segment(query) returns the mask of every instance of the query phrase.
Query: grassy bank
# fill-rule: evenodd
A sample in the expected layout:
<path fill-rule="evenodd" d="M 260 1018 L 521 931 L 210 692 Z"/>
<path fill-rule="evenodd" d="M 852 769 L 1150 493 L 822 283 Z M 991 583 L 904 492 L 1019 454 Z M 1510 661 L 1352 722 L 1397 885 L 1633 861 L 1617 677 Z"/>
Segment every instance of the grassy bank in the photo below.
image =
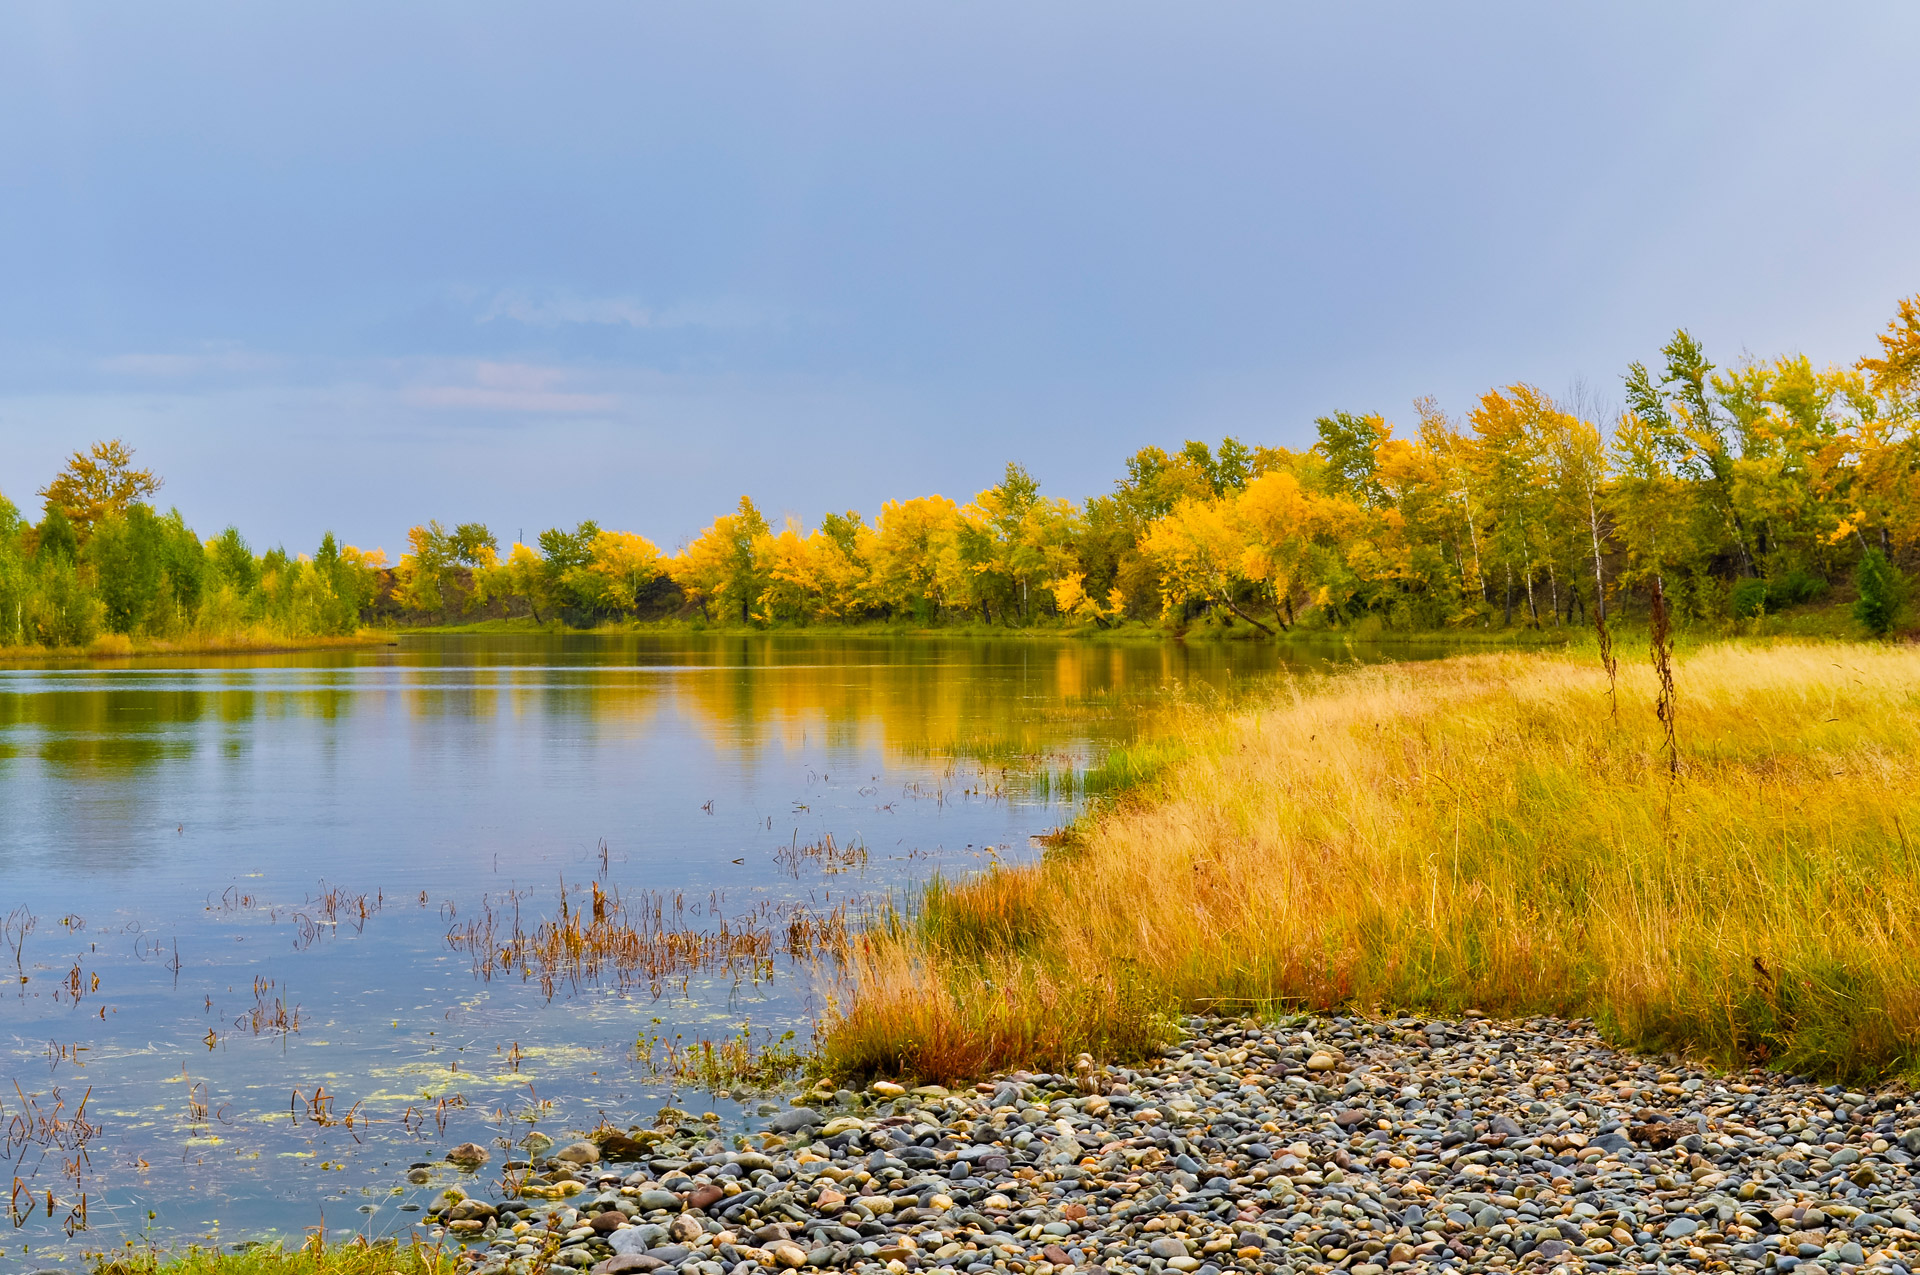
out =
<path fill-rule="evenodd" d="M 118 633 L 107 634 L 82 647 L 49 647 L 36 645 L 0 647 L 0 663 L 22 663 L 114 660 L 137 657 L 177 655 L 231 655 L 356 648 L 389 645 L 395 640 L 393 633 L 365 628 L 351 635 L 288 636 L 264 627 L 163 640 L 130 638 Z"/>
<path fill-rule="evenodd" d="M 1012 1065 L 1066 1066 L 1080 1050 L 1116 1057 L 1146 1048 L 1172 1010 L 1251 1006 L 1591 1014 L 1618 1044 L 1849 1078 L 1920 1071 L 1920 662 L 1919 648 L 1827 644 L 1713 645 L 1684 653 L 1678 667 L 1680 780 L 1669 782 L 1645 659 L 1621 667 L 1617 721 L 1595 662 L 1565 655 L 1491 654 L 1293 679 L 1267 706 L 1221 718 L 1190 716 L 1139 765 L 1144 786 L 1089 818 L 1037 865 L 932 889 L 914 917 L 870 935 L 822 1045 L 833 1070 L 961 1078 Z"/>

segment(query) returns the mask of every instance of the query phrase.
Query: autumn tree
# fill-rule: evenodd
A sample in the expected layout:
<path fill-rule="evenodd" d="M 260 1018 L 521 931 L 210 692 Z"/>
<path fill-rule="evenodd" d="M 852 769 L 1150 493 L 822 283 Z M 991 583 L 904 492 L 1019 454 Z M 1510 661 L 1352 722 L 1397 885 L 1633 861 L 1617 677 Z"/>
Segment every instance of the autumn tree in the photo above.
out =
<path fill-rule="evenodd" d="M 744 623 L 752 619 L 752 609 L 766 585 L 765 569 L 756 552 L 756 543 L 769 534 L 768 523 L 749 497 L 742 495 L 734 513 L 717 518 L 667 566 L 672 577 L 705 611 L 710 604 L 718 607 L 723 615 Z"/>
<path fill-rule="evenodd" d="M 163 482 L 149 469 L 133 468 L 133 450 L 120 439 L 95 442 L 86 452 L 74 452 L 58 475 L 38 493 L 51 505 L 58 506 L 84 542 L 95 523 L 103 517 L 124 515 L 135 502 L 158 491 Z"/>

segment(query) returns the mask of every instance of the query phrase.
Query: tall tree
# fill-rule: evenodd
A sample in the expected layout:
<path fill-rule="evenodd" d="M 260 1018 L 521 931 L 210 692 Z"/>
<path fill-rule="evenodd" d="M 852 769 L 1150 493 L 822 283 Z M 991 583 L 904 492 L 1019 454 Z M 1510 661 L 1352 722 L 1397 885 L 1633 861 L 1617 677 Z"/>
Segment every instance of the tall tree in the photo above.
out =
<path fill-rule="evenodd" d="M 94 442 L 86 452 L 74 452 L 58 475 L 38 493 L 50 503 L 58 505 L 84 542 L 95 523 L 103 517 L 124 515 L 135 502 L 158 491 L 163 481 L 150 470 L 133 467 L 133 450 L 119 439 Z"/>

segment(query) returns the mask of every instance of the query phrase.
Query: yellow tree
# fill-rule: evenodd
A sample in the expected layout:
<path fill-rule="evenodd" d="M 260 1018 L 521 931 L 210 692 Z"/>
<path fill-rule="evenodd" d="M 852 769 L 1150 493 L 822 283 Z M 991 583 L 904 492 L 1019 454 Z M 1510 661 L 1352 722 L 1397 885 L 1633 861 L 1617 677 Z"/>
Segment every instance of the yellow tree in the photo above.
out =
<path fill-rule="evenodd" d="M 37 494 L 60 510 L 84 541 L 95 522 L 106 516 L 123 516 L 135 501 L 157 492 L 164 482 L 149 469 L 133 468 L 133 450 L 120 439 L 95 442 L 87 452 L 74 452 L 58 475 Z"/>
<path fill-rule="evenodd" d="M 592 556 L 584 570 L 590 578 L 592 590 L 604 606 L 611 610 L 631 613 L 636 609 L 639 597 L 664 571 L 661 555 L 653 542 L 637 534 L 620 531 L 601 531 L 592 541 Z"/>
<path fill-rule="evenodd" d="M 1547 520 L 1548 491 L 1544 418 L 1555 411 L 1551 401 L 1535 387 L 1519 384 L 1485 393 L 1468 417 L 1474 436 L 1467 460 L 1485 507 L 1492 512 L 1489 546 L 1504 575 L 1505 621 L 1511 624 L 1514 574 L 1517 570 L 1527 601 L 1530 620 L 1537 628 L 1539 621 L 1535 581 L 1542 567 L 1551 565 Z"/>
<path fill-rule="evenodd" d="M 1271 634 L 1272 628 L 1239 608 L 1233 597 L 1236 587 L 1245 580 L 1246 538 L 1234 511 L 1234 501 L 1224 499 L 1204 500 L 1188 498 L 1178 502 L 1170 513 L 1152 523 L 1141 548 L 1158 569 L 1163 603 L 1169 614 L 1192 600 L 1222 606 L 1262 631 Z"/>
<path fill-rule="evenodd" d="M 1349 498 L 1324 496 L 1307 489 L 1291 472 L 1275 469 L 1261 474 L 1250 482 L 1235 502 L 1234 516 L 1226 526 L 1239 534 L 1239 575 L 1265 585 L 1284 614 L 1283 624 L 1290 627 L 1295 621 L 1294 599 L 1307 593 L 1314 583 L 1314 564 L 1319 551 L 1331 548 L 1352 535 L 1364 518 L 1358 505 Z"/>
<path fill-rule="evenodd" d="M 765 568 L 755 552 L 770 528 L 749 497 L 742 496 L 734 514 L 720 516 L 668 564 L 668 573 L 705 611 L 710 603 L 719 607 L 723 614 L 745 622 L 765 585 Z"/>
<path fill-rule="evenodd" d="M 834 607 L 829 599 L 828 556 L 838 556 L 838 546 L 817 531 L 809 536 L 791 518 L 780 534 L 763 536 L 756 551 L 765 566 L 767 580 L 757 601 L 758 612 L 764 619 L 811 622 L 833 612 Z"/>
<path fill-rule="evenodd" d="M 1471 463 L 1471 440 L 1457 428 L 1431 396 L 1414 401 L 1421 421 L 1417 437 L 1431 458 L 1445 500 L 1428 508 L 1432 533 L 1454 541 L 1463 603 L 1459 619 L 1486 618 L 1491 608 L 1482 550 L 1482 537 L 1487 511 L 1476 504 Z"/>
<path fill-rule="evenodd" d="M 543 601 L 545 573 L 544 564 L 538 552 L 524 543 L 515 542 L 504 560 L 497 559 L 474 572 L 474 597 L 481 603 L 496 599 L 507 601 L 518 600 L 526 603 L 529 613 L 536 622 L 544 622 L 541 612 Z"/>
<path fill-rule="evenodd" d="M 403 555 L 395 568 L 395 598 L 401 605 L 420 612 L 442 612 L 445 606 L 444 587 L 446 574 L 453 562 L 453 548 L 450 536 L 436 519 L 427 524 L 414 526 L 408 531 L 409 552 Z"/>
<path fill-rule="evenodd" d="M 1915 543 L 1920 536 L 1920 294 L 1899 301 L 1896 315 L 1879 338 L 1881 357 L 1861 359 L 1857 368 L 1866 375 L 1873 400 L 1863 404 L 1862 420 L 1847 442 L 1845 461 L 1850 469 L 1848 531 L 1867 526 L 1877 531 L 1883 552 Z"/>
<path fill-rule="evenodd" d="M 827 514 L 812 536 L 814 570 L 820 592 L 821 615 L 839 619 L 852 619 L 862 611 L 876 533 L 857 512 L 849 511 L 843 514 Z"/>
<path fill-rule="evenodd" d="M 1020 464 L 1008 463 L 1002 483 L 980 493 L 963 514 L 977 538 L 972 568 L 976 576 L 974 595 L 984 601 L 997 602 L 1004 617 L 1016 611 L 1024 619 L 1030 617 L 1033 585 L 1058 577 L 1074 565 L 1072 547 L 1078 524 L 1077 511 L 1066 501 L 1041 497 L 1038 484 Z"/>
<path fill-rule="evenodd" d="M 896 614 L 920 612 L 925 620 L 967 584 L 957 542 L 964 522 L 958 506 L 950 499 L 938 495 L 884 503 L 871 544 L 866 601 Z"/>
<path fill-rule="evenodd" d="M 1119 616 L 1125 610 L 1126 600 L 1123 590 L 1117 587 L 1110 588 L 1105 605 L 1085 589 L 1085 573 L 1076 571 L 1067 574 L 1047 586 L 1054 598 L 1056 610 L 1066 618 L 1095 622 L 1103 626 Z"/>

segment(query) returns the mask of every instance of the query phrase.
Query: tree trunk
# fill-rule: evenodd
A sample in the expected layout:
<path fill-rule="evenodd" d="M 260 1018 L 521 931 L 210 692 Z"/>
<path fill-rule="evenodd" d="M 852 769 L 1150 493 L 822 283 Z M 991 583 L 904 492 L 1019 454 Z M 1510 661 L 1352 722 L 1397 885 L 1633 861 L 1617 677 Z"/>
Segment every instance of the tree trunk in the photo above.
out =
<path fill-rule="evenodd" d="M 1587 487 L 1589 510 L 1589 525 L 1592 548 L 1593 571 L 1596 589 L 1596 605 L 1598 618 L 1604 622 L 1606 613 L 1601 547 L 1598 526 L 1597 507 L 1593 485 L 1589 483 Z"/>
<path fill-rule="evenodd" d="M 1218 601 L 1234 614 L 1270 636 L 1274 636 L 1274 631 L 1256 618 L 1241 610 L 1230 598 L 1223 597 Z"/>

